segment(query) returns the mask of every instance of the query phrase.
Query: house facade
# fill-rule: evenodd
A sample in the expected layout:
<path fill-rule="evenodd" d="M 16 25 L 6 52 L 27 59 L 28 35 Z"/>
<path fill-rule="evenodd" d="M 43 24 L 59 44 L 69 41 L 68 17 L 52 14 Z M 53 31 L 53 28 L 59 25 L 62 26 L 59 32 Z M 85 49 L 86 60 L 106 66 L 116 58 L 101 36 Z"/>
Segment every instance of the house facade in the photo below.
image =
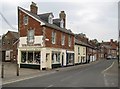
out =
<path fill-rule="evenodd" d="M 2 61 L 13 61 L 14 60 L 13 51 L 13 46 L 14 42 L 16 42 L 18 40 L 19 36 L 18 37 L 18 32 L 10 31 L 7 32 L 7 33 L 2 36 Z M 16 47 L 15 49 L 17 49 Z M 15 56 L 16 56 L 16 55 L 15 54 Z"/>
<path fill-rule="evenodd" d="M 62 66 L 73 65 L 74 63 L 74 35 L 71 31 L 71 30 L 66 29 L 66 15 L 64 11 L 61 11 L 59 15 L 59 18 L 55 19 L 53 13 L 50 12 L 50 13 L 39 14 L 37 13 L 38 9 L 37 5 L 33 2 L 32 3 L 30 6 L 30 11 L 24 9 L 20 7 L 18 7 L 18 27 L 20 38 L 19 37 L 18 55 L 18 63 L 20 66 L 21 67 L 36 67 L 42 70 L 45 69 L 49 69 Z"/>
<path fill-rule="evenodd" d="M 85 44 L 85 43 L 80 41 L 76 39 L 75 40 L 75 47 L 74 45 L 75 58 L 74 57 L 75 61 L 75 63 L 74 61 L 75 65 L 79 64 L 86 63 L 87 55 L 87 44 Z"/>
<path fill-rule="evenodd" d="M 87 63 L 95 61 L 97 54 L 96 55 L 97 51 L 97 50 L 93 44 L 91 44 L 91 43 L 88 38 L 87 38 L 85 34 L 81 33 L 80 34 L 76 34 L 75 37 L 78 41 L 77 44 L 79 44 L 79 47 L 81 44 L 83 48 L 84 46 L 84 48 L 86 52 L 87 53 L 84 53 L 86 57 L 82 59 L 85 60 L 81 62 L 86 63 Z M 76 52 L 75 51 L 75 53 L 76 53 Z M 76 55 L 75 54 L 75 56 L 76 56 Z"/>
<path fill-rule="evenodd" d="M 118 50 L 118 42 L 117 41 L 113 41 L 113 39 L 109 40 L 111 41 L 106 42 L 102 42 L 100 45 L 100 46 L 102 50 L 102 57 L 104 58 L 108 58 L 106 57 L 111 56 L 113 58 L 117 58 L 118 52 L 117 54 Z"/>

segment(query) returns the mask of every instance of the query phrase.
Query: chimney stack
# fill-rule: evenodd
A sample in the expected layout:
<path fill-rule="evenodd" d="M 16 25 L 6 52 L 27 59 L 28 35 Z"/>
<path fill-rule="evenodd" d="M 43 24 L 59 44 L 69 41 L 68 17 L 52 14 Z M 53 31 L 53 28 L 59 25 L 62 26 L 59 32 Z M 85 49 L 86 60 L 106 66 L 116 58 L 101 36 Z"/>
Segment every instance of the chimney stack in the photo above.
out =
<path fill-rule="evenodd" d="M 63 27 L 66 28 L 66 15 L 64 11 L 61 11 L 59 15 L 59 18 L 62 19 L 63 19 L 64 23 Z"/>
<path fill-rule="evenodd" d="M 30 11 L 35 14 L 37 14 L 38 8 L 36 5 L 36 3 L 32 2 L 32 4 L 30 6 Z"/>
<path fill-rule="evenodd" d="M 109 41 L 113 43 L 113 39 L 112 39 Z"/>

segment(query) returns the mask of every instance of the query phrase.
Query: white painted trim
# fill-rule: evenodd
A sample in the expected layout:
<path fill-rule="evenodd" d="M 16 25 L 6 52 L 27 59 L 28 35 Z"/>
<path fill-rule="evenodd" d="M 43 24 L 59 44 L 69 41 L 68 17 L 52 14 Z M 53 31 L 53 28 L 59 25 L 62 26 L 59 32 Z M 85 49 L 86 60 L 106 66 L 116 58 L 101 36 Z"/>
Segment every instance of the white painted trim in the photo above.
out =
<path fill-rule="evenodd" d="M 19 11 L 20 10 L 34 19 L 41 23 L 41 25 L 45 25 L 45 23 L 36 18 L 25 11 L 19 7 Z"/>
<path fill-rule="evenodd" d="M 74 51 L 67 51 L 67 53 L 74 53 Z"/>

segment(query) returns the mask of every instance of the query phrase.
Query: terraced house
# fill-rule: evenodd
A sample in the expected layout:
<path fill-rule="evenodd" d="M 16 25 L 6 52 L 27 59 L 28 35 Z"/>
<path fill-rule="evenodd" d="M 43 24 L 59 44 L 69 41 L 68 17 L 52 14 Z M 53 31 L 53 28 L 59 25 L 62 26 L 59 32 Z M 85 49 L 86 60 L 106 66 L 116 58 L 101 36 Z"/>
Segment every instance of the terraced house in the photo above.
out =
<path fill-rule="evenodd" d="M 50 69 L 56 67 L 71 65 L 75 64 L 74 63 L 74 35 L 71 31 L 71 30 L 66 29 L 66 15 L 64 11 L 61 11 L 59 14 L 59 18 L 54 18 L 54 16 L 52 12 L 48 13 L 38 14 L 38 9 L 37 5 L 33 2 L 32 3 L 30 6 L 30 11 L 26 10 L 21 7 L 18 7 L 18 27 L 20 38 L 19 37 L 18 55 L 18 63 L 20 66 L 21 67 L 27 67 L 38 68 L 42 70 L 45 69 Z"/>

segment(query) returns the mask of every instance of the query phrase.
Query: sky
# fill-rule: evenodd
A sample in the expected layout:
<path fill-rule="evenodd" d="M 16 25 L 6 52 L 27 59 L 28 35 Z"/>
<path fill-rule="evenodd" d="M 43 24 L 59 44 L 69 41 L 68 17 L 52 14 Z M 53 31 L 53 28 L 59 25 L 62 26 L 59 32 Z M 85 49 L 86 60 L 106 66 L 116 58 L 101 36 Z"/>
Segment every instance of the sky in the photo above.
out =
<path fill-rule="evenodd" d="M 96 39 L 99 41 L 108 41 L 111 39 L 117 40 L 118 38 L 118 1 L 120 0 L 62 0 L 58 1 L 54 0 L 1 0 L 0 3 L 0 12 L 12 26 L 11 28 L 4 20 L 0 13 L 0 35 L 5 34 L 8 30 L 13 31 L 17 31 L 18 26 L 17 19 L 18 21 L 17 12 L 17 7 L 19 6 L 28 10 L 30 10 L 30 5 L 32 1 L 36 3 L 38 7 L 38 13 L 43 14 L 41 13 L 52 12 L 54 16 L 54 18 L 58 18 L 59 16 L 60 11 L 62 11 L 64 10 L 66 14 L 66 19 L 67 19 L 66 23 L 67 25 L 67 29 L 71 29 L 75 34 L 82 33 L 86 34 L 86 36 L 90 39 Z"/>

